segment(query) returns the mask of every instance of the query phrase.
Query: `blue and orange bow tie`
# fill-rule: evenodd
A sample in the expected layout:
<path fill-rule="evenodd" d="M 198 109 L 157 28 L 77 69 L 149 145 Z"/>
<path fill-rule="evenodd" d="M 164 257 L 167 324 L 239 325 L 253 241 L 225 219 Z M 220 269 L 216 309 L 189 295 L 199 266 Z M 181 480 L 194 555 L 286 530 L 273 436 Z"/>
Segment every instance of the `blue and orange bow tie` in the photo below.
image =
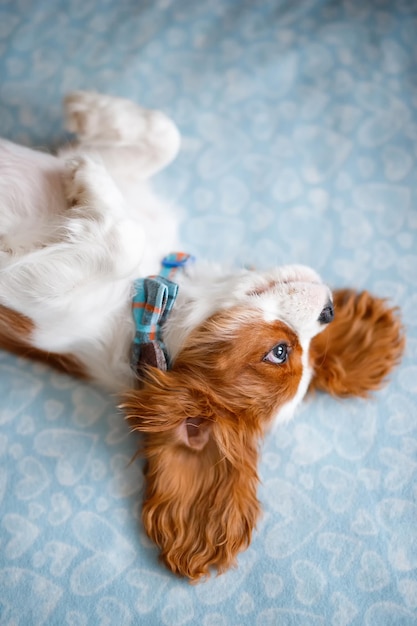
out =
<path fill-rule="evenodd" d="M 165 370 L 169 368 L 170 363 L 168 354 L 162 338 L 162 328 L 175 302 L 178 291 L 178 286 L 172 279 L 178 270 L 184 267 L 195 259 L 191 255 L 179 252 L 167 255 L 162 261 L 160 275 L 137 279 L 134 283 L 134 293 L 132 301 L 132 311 L 136 329 L 135 336 L 133 340 L 131 359 L 131 366 L 134 372 L 140 377 L 146 364 Z"/>

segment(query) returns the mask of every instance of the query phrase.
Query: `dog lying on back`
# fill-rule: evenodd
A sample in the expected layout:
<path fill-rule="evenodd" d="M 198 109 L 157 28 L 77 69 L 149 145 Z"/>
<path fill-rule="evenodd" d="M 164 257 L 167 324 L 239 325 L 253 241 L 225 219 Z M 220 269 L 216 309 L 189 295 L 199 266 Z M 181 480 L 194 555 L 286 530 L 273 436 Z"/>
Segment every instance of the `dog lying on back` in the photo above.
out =
<path fill-rule="evenodd" d="M 239 269 L 233 272 L 188 258 L 185 254 L 165 256 L 178 247 L 176 218 L 165 204 L 153 195 L 146 181 L 176 156 L 181 138 L 174 124 L 160 112 L 145 110 L 128 101 L 88 92 L 75 92 L 64 100 L 66 127 L 76 135 L 76 141 L 53 156 L 0 140 L 0 348 L 41 361 L 119 394 L 121 407 L 133 429 L 144 433 L 146 486 L 142 518 L 148 536 L 159 546 L 162 559 L 173 572 L 196 580 L 209 574 L 211 567 L 221 572 L 233 565 L 237 554 L 249 544 L 260 513 L 257 467 L 260 441 L 272 422 L 289 420 L 308 389 L 319 389 L 338 396 L 364 396 L 380 386 L 401 356 L 405 342 L 396 310 L 366 292 L 331 291 L 311 268 L 300 266 L 285 266 L 262 272 Z"/>

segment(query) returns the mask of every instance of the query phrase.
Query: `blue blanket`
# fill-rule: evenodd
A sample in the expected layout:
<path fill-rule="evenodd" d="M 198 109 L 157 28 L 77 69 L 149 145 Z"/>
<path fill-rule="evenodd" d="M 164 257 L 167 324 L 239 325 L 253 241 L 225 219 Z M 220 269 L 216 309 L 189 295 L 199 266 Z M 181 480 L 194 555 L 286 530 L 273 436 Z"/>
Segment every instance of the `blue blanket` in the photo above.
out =
<path fill-rule="evenodd" d="M 417 623 L 417 172 L 417 8 L 414 0 L 264 0 L 244 2 L 239 0 L 54 0 L 0 2 L 0 135 L 28 145 L 51 148 L 64 141 L 59 100 L 71 89 L 88 88 L 128 97 L 148 106 L 163 109 L 176 120 L 184 136 L 181 156 L 156 182 L 158 189 L 182 207 L 184 248 L 200 257 L 264 267 L 296 261 L 314 266 L 331 285 L 371 289 L 401 307 L 408 337 L 407 355 L 387 387 L 368 401 L 338 401 L 319 395 L 305 403 L 295 420 L 266 439 L 260 468 L 264 514 L 250 548 L 240 556 L 237 569 L 194 587 L 172 575 L 158 563 L 156 550 L 145 537 L 139 520 L 143 481 L 140 461 L 128 465 L 138 443 L 116 410 L 114 401 L 96 389 L 0 352 L 0 625 L 26 625 L 305 626 L 409 626 Z"/>

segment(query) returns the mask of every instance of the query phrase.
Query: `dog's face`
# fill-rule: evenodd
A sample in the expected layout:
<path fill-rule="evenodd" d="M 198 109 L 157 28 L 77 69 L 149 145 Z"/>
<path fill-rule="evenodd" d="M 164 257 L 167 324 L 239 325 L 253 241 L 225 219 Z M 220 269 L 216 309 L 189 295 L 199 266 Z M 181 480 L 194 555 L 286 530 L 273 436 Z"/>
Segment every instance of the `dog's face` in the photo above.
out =
<path fill-rule="evenodd" d="M 236 274 L 217 276 L 212 268 L 197 268 L 180 285 L 178 301 L 164 332 L 164 340 L 174 360 L 174 370 L 188 371 L 189 380 L 198 375 L 210 393 L 215 393 L 221 404 L 241 416 L 250 409 L 256 422 L 263 426 L 274 416 L 284 420 L 290 418 L 295 407 L 305 394 L 311 374 L 309 363 L 309 347 L 311 339 L 333 319 L 331 292 L 312 269 L 302 266 L 285 266 L 265 273 L 246 271 Z"/>
<path fill-rule="evenodd" d="M 274 416 L 286 420 L 304 395 L 310 379 L 309 342 L 333 317 L 330 291 L 311 269 L 291 265 L 263 274 L 247 272 L 217 280 L 202 276 L 180 284 L 181 299 L 175 307 L 164 335 L 167 347 L 175 356 L 172 369 L 168 373 L 149 368 L 141 390 L 129 393 L 123 406 L 134 429 L 145 432 L 145 454 L 147 458 L 147 488 L 143 512 L 144 525 L 149 535 L 161 549 L 163 559 L 174 572 L 196 579 L 208 573 L 211 565 L 221 571 L 233 564 L 237 552 L 248 545 L 259 513 L 259 504 L 256 497 L 257 477 L 257 460 L 259 439 Z"/>

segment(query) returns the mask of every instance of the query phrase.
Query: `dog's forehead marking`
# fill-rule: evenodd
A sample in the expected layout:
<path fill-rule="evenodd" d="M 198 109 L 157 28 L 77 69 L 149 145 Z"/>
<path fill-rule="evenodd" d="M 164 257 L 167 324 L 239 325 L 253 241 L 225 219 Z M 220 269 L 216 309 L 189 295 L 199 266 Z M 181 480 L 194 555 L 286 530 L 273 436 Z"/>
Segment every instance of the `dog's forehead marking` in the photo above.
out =
<path fill-rule="evenodd" d="M 295 331 L 302 334 L 309 333 L 313 336 L 318 330 L 317 320 L 326 302 L 330 296 L 330 292 L 325 285 L 318 283 L 275 283 L 260 291 L 253 292 L 248 296 L 251 306 L 255 306 L 260 311 L 262 319 L 268 322 L 280 320 L 286 323 Z"/>

